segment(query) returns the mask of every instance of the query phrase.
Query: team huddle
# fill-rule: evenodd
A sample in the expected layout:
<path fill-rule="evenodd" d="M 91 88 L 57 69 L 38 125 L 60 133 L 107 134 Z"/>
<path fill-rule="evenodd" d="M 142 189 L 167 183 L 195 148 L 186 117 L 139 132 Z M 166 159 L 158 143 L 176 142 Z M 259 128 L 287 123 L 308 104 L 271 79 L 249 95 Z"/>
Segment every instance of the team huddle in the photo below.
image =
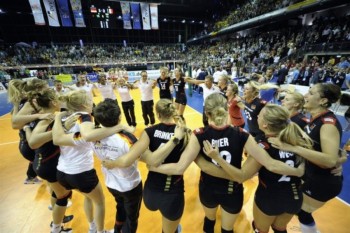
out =
<path fill-rule="evenodd" d="M 169 78 L 167 68 L 161 68 L 158 80 L 148 79 L 146 71 L 142 71 L 140 80 L 130 85 L 124 77 L 111 82 L 105 75 L 100 75 L 98 83 L 88 83 L 84 75 L 78 76 L 78 83 L 71 86 L 62 87 L 62 83 L 57 81 L 54 88 L 49 88 L 45 80 L 35 79 L 28 81 L 10 80 L 8 92 L 9 100 L 14 106 L 12 113 L 12 127 L 19 130 L 20 139 L 19 150 L 29 162 L 26 183 L 37 182 L 37 176 L 46 181 L 51 189 L 52 220 L 51 233 L 72 232 L 71 228 L 65 228 L 61 225 L 73 218 L 64 214 L 74 189 L 85 196 L 84 209 L 89 225 L 89 233 L 105 233 L 105 204 L 102 185 L 94 167 L 94 153 L 101 161 L 105 184 L 117 203 L 114 233 L 137 233 L 139 213 L 142 200 L 149 211 L 160 211 L 162 218 L 162 232 L 167 233 L 182 232 L 180 223 L 184 210 L 185 202 L 183 174 L 193 161 L 201 170 L 198 193 L 205 215 L 203 222 L 203 232 L 213 233 L 218 209 L 221 208 L 221 233 L 234 233 L 233 227 L 243 206 L 244 189 L 242 183 L 258 173 L 259 183 L 254 197 L 252 229 L 255 233 L 268 233 L 271 227 L 274 233 L 286 233 L 287 225 L 294 215 L 298 216 L 302 233 L 317 233 L 317 228 L 312 213 L 341 192 L 343 180 L 341 166 L 347 159 L 339 148 L 342 134 L 341 125 L 329 107 L 340 99 L 341 93 L 339 86 L 328 83 L 313 85 L 305 96 L 297 92 L 287 92 L 281 105 L 267 103 L 259 96 L 263 86 L 259 80 L 246 83 L 243 89 L 243 96 L 239 96 L 237 84 L 224 74 L 220 77 L 216 86 L 210 74 L 203 80 L 196 80 L 186 77 L 178 67 L 174 71 L 174 78 Z M 188 129 L 184 115 L 187 99 L 185 89 L 186 83 L 198 85 L 203 91 L 203 127 Z M 134 88 L 140 88 L 143 120 L 146 127 L 138 139 L 132 134 L 137 126 L 133 99 L 129 91 Z M 148 172 L 144 185 L 137 165 L 139 161 L 147 164 Z M 122 114 L 114 90 L 118 91 L 127 126 L 121 123 Z M 93 99 L 95 89 L 101 93 L 102 101 L 95 106 Z M 154 104 L 153 90 L 158 84 L 160 100 Z M 242 113 L 243 111 L 249 130 L 244 130 L 245 123 Z M 307 111 L 311 119 L 304 116 Z M 175 102 L 171 92 L 175 92 Z"/>

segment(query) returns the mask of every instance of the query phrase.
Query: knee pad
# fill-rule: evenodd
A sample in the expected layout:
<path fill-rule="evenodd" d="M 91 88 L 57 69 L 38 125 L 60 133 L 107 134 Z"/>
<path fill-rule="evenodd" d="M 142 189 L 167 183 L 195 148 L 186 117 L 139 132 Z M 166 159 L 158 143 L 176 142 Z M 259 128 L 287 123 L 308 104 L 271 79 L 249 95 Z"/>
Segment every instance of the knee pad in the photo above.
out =
<path fill-rule="evenodd" d="M 267 233 L 269 232 L 264 232 L 258 229 L 255 225 L 254 221 L 252 221 L 252 225 L 253 231 L 255 233 Z"/>
<path fill-rule="evenodd" d="M 299 222 L 305 225 L 314 225 L 315 223 L 311 213 L 305 212 L 304 210 L 300 210 L 300 213 L 299 211 L 298 216 Z"/>
<path fill-rule="evenodd" d="M 280 229 L 276 229 L 276 227 L 274 226 L 272 226 L 272 231 L 273 229 L 274 233 L 287 233 L 287 230 L 286 229 L 282 230 Z"/>
<path fill-rule="evenodd" d="M 57 197 L 56 204 L 57 205 L 62 207 L 66 207 L 68 203 L 68 199 L 71 197 L 72 193 L 71 191 L 69 194 L 64 197 L 58 199 Z"/>
<path fill-rule="evenodd" d="M 203 231 L 207 233 L 214 233 L 214 228 L 216 221 L 217 220 L 211 220 L 206 217 L 204 219 Z"/>
<path fill-rule="evenodd" d="M 233 229 L 231 230 L 226 230 L 222 228 L 221 229 L 221 233 L 234 233 Z"/>

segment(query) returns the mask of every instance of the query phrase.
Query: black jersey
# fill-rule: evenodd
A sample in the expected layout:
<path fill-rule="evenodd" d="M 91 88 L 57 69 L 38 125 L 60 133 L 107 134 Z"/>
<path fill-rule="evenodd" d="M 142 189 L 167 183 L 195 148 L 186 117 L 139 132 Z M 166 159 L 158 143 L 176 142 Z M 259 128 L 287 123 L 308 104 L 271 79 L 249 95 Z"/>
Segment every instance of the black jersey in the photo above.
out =
<path fill-rule="evenodd" d="M 47 142 L 35 150 L 35 156 L 39 158 L 40 163 L 43 163 L 50 159 L 57 157 L 60 155 L 60 147 L 56 145 L 54 145 L 52 140 Z M 46 132 L 51 131 L 54 123 L 53 121 L 52 123 L 50 123 L 46 129 Z M 35 128 L 40 121 L 41 120 L 38 120 L 34 121 L 33 129 Z"/>
<path fill-rule="evenodd" d="M 259 98 L 255 98 L 252 102 L 248 103 L 247 101 L 245 104 L 244 112 L 246 116 L 247 124 L 248 122 L 249 132 L 251 134 L 255 137 L 255 136 L 263 134 L 263 133 L 259 128 L 257 121 L 257 118 L 262 108 L 266 105 L 266 101 L 263 100 Z"/>
<path fill-rule="evenodd" d="M 323 124 L 331 124 L 335 126 L 338 130 L 341 139 L 342 136 L 342 130 L 341 126 L 334 113 L 330 111 L 326 111 L 313 119 L 306 125 L 305 130 L 306 132 L 313 141 L 314 145 L 313 146 L 314 150 L 321 152 L 322 151 L 321 147 L 320 130 Z M 316 165 L 309 161 L 306 161 L 305 172 L 304 177 L 320 180 L 324 179 L 327 177 L 333 179 L 338 179 L 339 177 L 334 176 L 331 172 L 332 168 L 322 168 Z M 331 136 L 333 135 L 328 135 Z"/>
<path fill-rule="evenodd" d="M 281 192 L 293 194 L 293 191 L 295 188 L 300 186 L 301 180 L 299 177 L 282 175 L 274 173 L 268 170 L 263 166 L 259 171 L 259 182 L 263 187 L 275 190 L 278 192 Z M 268 153 L 271 158 L 281 161 L 292 167 L 298 167 L 299 163 L 295 154 L 294 153 L 281 150 L 272 147 L 265 136 L 266 135 L 260 135 L 255 138 L 260 147 L 261 147 Z"/>
<path fill-rule="evenodd" d="M 179 80 L 173 79 L 173 83 L 175 92 L 176 94 L 176 98 L 181 98 L 185 96 L 186 98 L 185 89 L 185 83 L 186 85 L 184 78 L 180 78 Z"/>
<path fill-rule="evenodd" d="M 148 174 L 147 179 L 145 184 L 154 189 L 159 191 L 170 192 L 184 192 L 184 183 L 182 175 L 167 175 L 155 172 L 150 171 Z M 167 124 L 161 123 L 145 129 L 145 131 L 149 137 L 150 141 L 149 148 L 152 152 L 156 150 L 161 146 L 169 141 L 174 134 L 176 124 Z M 163 164 L 170 163 L 177 163 L 179 160 L 183 150 L 184 150 L 183 145 L 184 141 L 183 138 L 180 142 L 172 151 L 167 157 L 163 163 Z"/>
<path fill-rule="evenodd" d="M 239 127 L 229 126 L 220 129 L 210 125 L 203 128 L 199 128 L 194 131 L 200 145 L 201 153 L 207 161 L 211 162 L 219 166 L 217 162 L 204 154 L 203 147 L 203 141 L 208 140 L 212 146 L 217 145 L 220 152 L 220 156 L 224 158 L 228 163 L 238 168 L 241 168 L 242 156 L 244 146 L 247 140 L 248 140 L 249 134 Z M 232 188 L 236 182 L 225 179 L 214 177 L 202 171 L 201 172 L 201 179 L 205 185 L 211 186 L 220 193 L 229 193 L 233 191 Z"/>
<path fill-rule="evenodd" d="M 170 77 L 166 77 L 163 81 L 160 77 L 157 80 L 157 81 L 160 91 L 160 98 L 172 99 L 171 93 L 170 91 L 170 87 L 171 81 Z"/>
<path fill-rule="evenodd" d="M 309 119 L 302 114 L 302 113 L 299 112 L 290 117 L 290 120 L 295 123 L 302 129 L 304 129 L 307 124 L 309 123 Z"/>

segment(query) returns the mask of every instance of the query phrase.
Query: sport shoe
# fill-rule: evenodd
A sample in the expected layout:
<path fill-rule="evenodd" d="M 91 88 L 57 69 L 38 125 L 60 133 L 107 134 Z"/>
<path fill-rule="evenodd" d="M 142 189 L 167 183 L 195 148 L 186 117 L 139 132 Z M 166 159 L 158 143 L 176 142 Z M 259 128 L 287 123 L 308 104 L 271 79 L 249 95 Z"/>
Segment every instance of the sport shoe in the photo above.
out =
<path fill-rule="evenodd" d="M 39 180 L 36 176 L 35 178 L 27 178 L 24 182 L 24 184 L 39 184 L 43 181 Z"/>
<path fill-rule="evenodd" d="M 69 216 L 64 216 L 64 217 L 62 221 L 63 224 L 71 221 L 74 217 L 73 215 L 67 215 Z M 52 227 L 53 222 L 51 220 L 50 227 Z"/>
<path fill-rule="evenodd" d="M 182 227 L 180 223 L 177 228 L 176 233 L 181 233 L 182 231 Z"/>
<path fill-rule="evenodd" d="M 59 232 L 60 233 L 72 233 L 73 232 L 72 228 L 65 228 L 62 226 Z M 51 233 L 53 232 L 51 231 L 50 231 Z"/>
<path fill-rule="evenodd" d="M 72 205 L 72 201 L 70 200 L 69 199 L 66 207 L 67 207 L 67 208 L 71 206 Z M 51 203 L 48 207 L 48 209 L 52 211 L 52 206 Z"/>
<path fill-rule="evenodd" d="M 89 228 L 88 233 L 97 233 L 97 228 L 95 224 L 93 228 Z"/>

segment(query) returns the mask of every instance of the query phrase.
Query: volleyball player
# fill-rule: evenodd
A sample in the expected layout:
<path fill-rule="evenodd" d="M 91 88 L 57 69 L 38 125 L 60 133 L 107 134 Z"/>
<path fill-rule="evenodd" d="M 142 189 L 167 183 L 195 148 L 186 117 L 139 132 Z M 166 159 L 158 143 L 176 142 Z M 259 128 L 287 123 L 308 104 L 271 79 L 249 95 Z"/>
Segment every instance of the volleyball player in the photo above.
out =
<path fill-rule="evenodd" d="M 185 87 L 186 83 L 184 77 L 184 75 L 180 69 L 181 68 L 176 68 L 174 71 L 175 79 L 173 79 L 173 84 L 176 96 L 175 101 L 175 107 L 177 110 L 179 116 L 184 120 L 183 114 L 187 103 L 187 99 L 185 91 Z"/>
<path fill-rule="evenodd" d="M 53 190 L 52 195 L 52 212 L 53 222 L 51 228 L 51 233 L 67 232 L 71 232 L 71 229 L 66 229 L 61 226 L 63 221 L 66 222 L 72 220 L 73 216 L 68 216 L 64 218 L 64 216 L 68 202 L 68 198 L 72 196 L 72 191 L 69 191 L 59 184 L 56 177 L 58 160 L 60 155 L 60 148 L 54 145 L 52 139 L 52 131 L 53 121 L 50 119 L 46 119 L 42 120 L 35 120 L 31 126 L 26 125 L 23 130 L 25 131 L 29 146 L 35 150 L 35 158 L 32 164 L 37 175 L 48 182 L 49 187 Z M 50 89 L 47 89 L 41 92 L 35 92 L 29 96 L 29 101 L 35 100 L 37 105 L 41 108 L 41 112 L 54 114 L 55 112 L 60 110 L 60 103 L 54 90 Z"/>
<path fill-rule="evenodd" d="M 29 164 L 26 172 L 27 177 L 24 182 L 24 184 L 32 184 L 41 183 L 36 174 L 33 168 L 32 163 L 35 157 L 35 151 L 29 147 L 23 127 L 27 124 L 35 120 L 40 119 L 51 119 L 55 116 L 50 113 L 48 114 L 43 114 L 39 113 L 40 109 L 36 105 L 34 101 L 28 101 L 27 93 L 31 91 L 39 91 L 48 87 L 47 82 L 39 79 L 35 79 L 26 81 L 16 79 L 9 82 L 8 95 L 8 101 L 12 103 L 14 107 L 13 108 L 11 114 L 11 121 L 13 129 L 19 129 L 19 135 L 20 139 L 19 146 L 19 150 L 22 155 L 25 159 L 29 160 Z"/>
<path fill-rule="evenodd" d="M 172 99 L 173 83 L 171 79 L 168 75 L 168 71 L 169 72 L 167 67 L 161 67 L 160 70 L 160 76 L 157 80 L 157 82 L 159 89 L 159 95 L 160 99 L 164 99 L 162 98 L 168 99 L 172 101 Z"/>
<path fill-rule="evenodd" d="M 156 105 L 156 112 L 160 123 L 145 129 L 138 142 L 133 145 L 128 153 L 115 160 L 107 160 L 103 161 L 103 165 L 108 168 L 121 167 L 126 167 L 131 165 L 138 158 L 150 166 L 157 166 L 160 164 L 165 164 L 177 162 L 187 143 L 187 129 L 185 133 L 182 120 L 177 116 L 177 112 L 173 103 L 167 99 L 160 99 Z M 184 183 L 182 175 L 166 175 L 161 173 L 150 171 L 145 182 L 143 196 L 145 205 L 149 210 L 154 211 L 159 210 L 162 215 L 162 232 L 169 233 L 179 232 L 178 226 L 182 216 L 184 208 Z"/>
<path fill-rule="evenodd" d="M 270 169 L 283 174 L 284 173 L 290 175 L 296 174 L 300 175 L 300 172 L 281 162 L 275 162 L 257 145 L 252 137 L 240 128 L 227 125 L 227 101 L 220 93 L 215 93 L 208 96 L 205 101 L 205 113 L 208 117 L 209 125 L 203 128 L 199 128 L 194 131 L 185 150 L 182 154 L 178 162 L 163 164 L 157 167 L 149 167 L 150 171 L 171 175 L 182 175 L 186 169 L 201 151 L 203 154 L 203 142 L 207 140 L 213 145 L 217 145 L 220 151 L 220 155 L 229 163 L 237 168 L 241 167 L 243 147 L 251 154 L 254 154 L 259 162 L 263 163 Z M 233 225 L 243 205 L 243 185 L 228 179 L 226 172 L 221 173 L 221 178 L 216 177 L 208 170 L 202 171 L 199 186 L 199 192 L 200 198 L 205 214 L 203 231 L 207 233 L 213 233 L 216 219 L 216 213 L 219 206 L 221 207 L 222 224 L 221 231 L 223 233 L 233 232 Z M 216 162 L 205 155 L 204 159 L 215 167 Z"/>
<path fill-rule="evenodd" d="M 207 140 L 204 144 L 205 148 L 204 152 L 210 157 L 219 163 L 223 170 L 229 174 L 230 178 L 241 183 L 252 176 L 259 171 L 259 184 L 255 195 L 255 199 L 253 207 L 253 214 L 254 218 L 253 227 L 254 232 L 269 232 L 270 225 L 275 233 L 287 233 L 286 228 L 293 215 L 299 212 L 302 204 L 302 193 L 300 188 L 301 178 L 294 176 L 290 176 L 277 174 L 268 170 L 251 157 L 250 155 L 240 171 L 229 164 L 220 156 L 218 148 L 213 149 L 210 143 Z M 268 104 L 259 113 L 258 122 L 260 129 L 265 133 L 255 138 L 258 143 L 269 155 L 272 159 L 280 161 L 292 167 L 298 167 L 302 161 L 298 155 L 285 151 L 273 148 L 267 141 L 270 136 L 279 136 L 283 141 L 312 148 L 312 144 L 311 139 L 295 124 L 289 122 L 289 115 L 288 111 L 280 106 Z"/>
<path fill-rule="evenodd" d="M 341 95 L 340 88 L 333 84 L 326 83 L 322 84 L 317 84 L 311 87 L 305 97 L 304 109 L 309 112 L 312 118 L 305 128 L 305 131 L 314 142 L 312 149 L 308 149 L 301 146 L 294 146 L 287 143 L 283 143 L 276 138 L 270 138 L 269 140 L 275 147 L 298 154 L 306 159 L 305 174 L 303 177 L 302 192 L 303 190 L 303 203 L 301 211 L 298 214 L 302 233 L 317 233 L 317 228 L 312 213 L 323 206 L 326 202 L 337 196 L 341 192 L 343 179 L 342 175 L 339 176 L 332 174 L 332 169 L 337 166 L 340 162 L 344 162 L 344 158 L 339 155 L 341 151 L 339 149 L 342 133 L 342 128 L 335 114 L 328 109 L 332 104 L 338 101 Z"/>

